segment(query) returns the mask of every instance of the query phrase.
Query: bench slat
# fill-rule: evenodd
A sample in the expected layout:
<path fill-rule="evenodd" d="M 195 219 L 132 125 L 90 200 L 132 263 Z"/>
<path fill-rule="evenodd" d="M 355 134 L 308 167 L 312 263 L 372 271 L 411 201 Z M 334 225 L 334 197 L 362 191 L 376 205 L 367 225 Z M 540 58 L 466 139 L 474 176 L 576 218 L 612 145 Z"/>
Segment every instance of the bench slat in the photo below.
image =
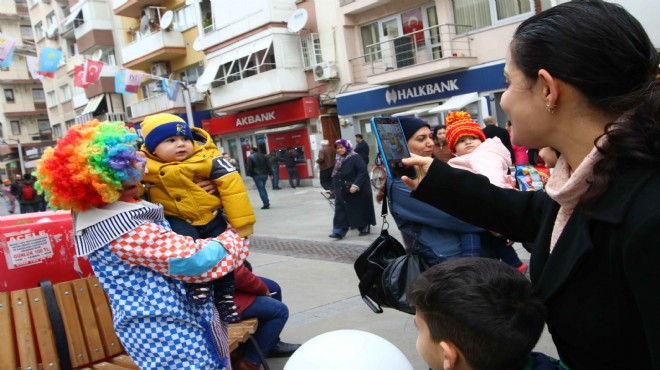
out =
<path fill-rule="evenodd" d="M 108 362 L 100 362 L 92 365 L 91 364 L 92 369 L 97 370 L 126 370 L 127 368 L 120 365 L 118 365 Z"/>
<path fill-rule="evenodd" d="M 19 357 L 21 368 L 26 369 L 30 367 L 37 370 L 37 360 L 35 342 L 32 334 L 33 332 L 29 310 L 27 294 L 25 290 L 19 290 L 11 292 L 12 312 L 14 319 Z"/>
<path fill-rule="evenodd" d="M 0 360 L 3 366 L 4 367 L 10 369 L 17 369 L 15 347 L 11 314 L 11 310 L 9 293 L 4 292 L 0 294 L 0 344 Z"/>
<path fill-rule="evenodd" d="M 32 288 L 27 290 L 27 294 L 29 301 L 29 305 L 32 318 L 34 325 L 41 361 L 46 369 L 60 369 L 60 364 L 49 314 L 43 292 L 42 288 Z"/>
<path fill-rule="evenodd" d="M 79 279 L 71 282 L 74 289 L 74 296 L 80 318 L 80 320 L 89 355 L 92 362 L 102 361 L 106 356 L 103 346 L 92 303 L 88 287 L 85 279 Z"/>
<path fill-rule="evenodd" d="M 86 279 L 97 320 L 99 330 L 104 347 L 105 353 L 109 356 L 114 356 L 124 353 L 124 350 L 118 337 L 115 332 L 112 318 L 112 314 L 106 294 L 99 282 L 97 277 L 93 276 Z"/>
<path fill-rule="evenodd" d="M 128 355 L 119 355 L 110 359 L 109 362 L 123 367 L 129 369 L 140 370 L 140 369 L 132 360 Z"/>
<path fill-rule="evenodd" d="M 72 286 L 69 282 L 56 284 L 53 287 L 65 328 L 72 366 L 77 367 L 89 364 L 89 356 L 84 341 L 83 333 L 77 311 L 75 299 Z"/>

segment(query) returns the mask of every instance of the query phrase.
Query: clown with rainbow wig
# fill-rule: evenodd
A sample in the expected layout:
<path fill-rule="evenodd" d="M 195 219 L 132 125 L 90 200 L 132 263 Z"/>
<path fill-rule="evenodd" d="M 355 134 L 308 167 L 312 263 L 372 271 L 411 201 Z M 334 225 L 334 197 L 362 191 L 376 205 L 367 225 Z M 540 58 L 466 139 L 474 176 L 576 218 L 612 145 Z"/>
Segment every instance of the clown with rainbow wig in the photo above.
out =
<path fill-rule="evenodd" d="M 78 255 L 87 257 L 95 273 L 109 297 L 113 312 L 114 328 L 128 354 L 141 369 L 230 369 L 226 324 L 221 321 L 213 304 L 194 305 L 187 302 L 184 283 L 196 283 L 214 280 L 225 275 L 243 263 L 248 253 L 248 241 L 239 236 L 234 229 L 229 229 L 218 237 L 198 240 L 173 233 L 164 217 L 162 206 L 135 199 L 146 161 L 135 150 L 138 137 L 121 122 L 99 122 L 95 120 L 85 124 L 73 126 L 54 148 L 47 149 L 37 166 L 37 189 L 41 191 L 52 207 L 72 211 L 74 216 L 75 246 Z"/>

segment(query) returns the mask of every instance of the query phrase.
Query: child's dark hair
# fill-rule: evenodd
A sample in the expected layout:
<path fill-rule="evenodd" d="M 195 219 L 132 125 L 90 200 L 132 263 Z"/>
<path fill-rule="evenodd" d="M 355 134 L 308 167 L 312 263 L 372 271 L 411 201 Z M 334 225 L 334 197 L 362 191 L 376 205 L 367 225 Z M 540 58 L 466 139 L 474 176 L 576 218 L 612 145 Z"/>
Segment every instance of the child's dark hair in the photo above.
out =
<path fill-rule="evenodd" d="M 486 258 L 462 258 L 443 262 L 430 268 L 410 285 L 407 296 L 410 303 L 416 307 L 416 313 L 427 323 L 432 340 L 436 343 L 443 341 L 450 341 L 460 349 L 469 365 L 474 369 L 502 370 L 516 368 L 536 344 L 543 330 L 545 318 L 545 306 L 541 300 L 533 296 L 531 284 L 523 274 L 502 262 Z"/>

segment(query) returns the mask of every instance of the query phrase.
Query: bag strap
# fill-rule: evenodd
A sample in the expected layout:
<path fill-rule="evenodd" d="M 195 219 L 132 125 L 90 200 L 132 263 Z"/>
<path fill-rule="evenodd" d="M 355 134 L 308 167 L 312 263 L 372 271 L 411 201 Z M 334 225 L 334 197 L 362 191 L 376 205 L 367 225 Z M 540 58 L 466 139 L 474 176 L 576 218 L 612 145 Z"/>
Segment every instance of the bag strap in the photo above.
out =
<path fill-rule="evenodd" d="M 38 285 L 42 288 L 47 309 L 49 315 L 52 328 L 61 369 L 70 369 L 72 368 L 69 349 L 64 325 L 58 305 L 55 296 L 52 284 L 50 280 L 41 280 Z"/>

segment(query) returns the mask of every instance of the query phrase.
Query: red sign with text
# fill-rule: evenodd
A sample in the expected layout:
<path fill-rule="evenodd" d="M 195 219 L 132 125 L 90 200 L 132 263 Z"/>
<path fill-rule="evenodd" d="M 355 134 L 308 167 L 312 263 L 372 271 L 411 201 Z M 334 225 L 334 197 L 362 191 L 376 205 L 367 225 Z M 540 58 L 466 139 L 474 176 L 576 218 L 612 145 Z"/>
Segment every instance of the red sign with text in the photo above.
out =
<path fill-rule="evenodd" d="M 260 108 L 232 115 L 225 116 L 202 121 L 202 128 L 210 134 L 215 135 L 243 131 L 285 123 L 309 119 L 320 115 L 318 100 L 313 97 L 305 97 L 301 99 Z"/>

